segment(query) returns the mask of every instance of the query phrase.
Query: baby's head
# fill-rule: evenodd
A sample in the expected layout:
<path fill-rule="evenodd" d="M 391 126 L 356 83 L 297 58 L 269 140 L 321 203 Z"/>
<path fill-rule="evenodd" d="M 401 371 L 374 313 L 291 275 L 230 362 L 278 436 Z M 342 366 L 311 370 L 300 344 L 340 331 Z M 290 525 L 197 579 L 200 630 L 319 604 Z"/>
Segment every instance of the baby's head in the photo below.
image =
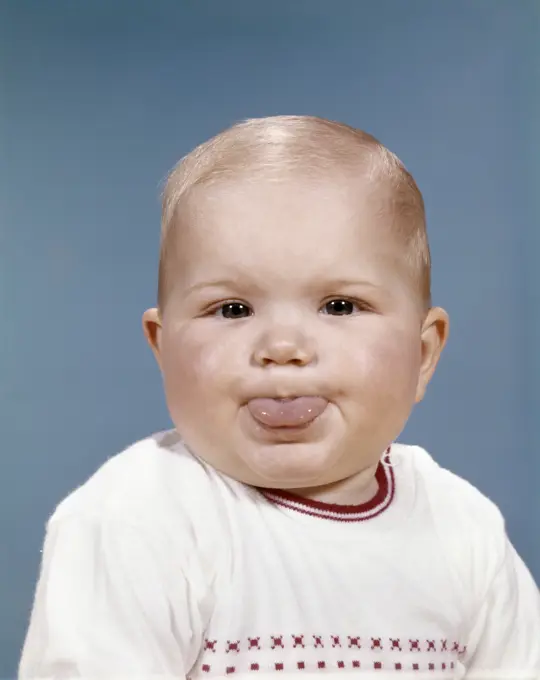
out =
<path fill-rule="evenodd" d="M 445 311 L 430 306 L 430 260 L 423 201 L 415 182 L 397 158 L 367 133 L 315 117 L 282 117 L 244 121 L 194 150 L 172 171 L 164 192 L 158 306 L 144 314 L 144 328 L 163 372 L 166 397 L 172 420 L 189 449 L 225 474 L 251 485 L 290 489 L 322 486 L 343 480 L 375 464 L 404 426 L 415 403 L 422 399 L 446 339 L 448 323 Z"/>

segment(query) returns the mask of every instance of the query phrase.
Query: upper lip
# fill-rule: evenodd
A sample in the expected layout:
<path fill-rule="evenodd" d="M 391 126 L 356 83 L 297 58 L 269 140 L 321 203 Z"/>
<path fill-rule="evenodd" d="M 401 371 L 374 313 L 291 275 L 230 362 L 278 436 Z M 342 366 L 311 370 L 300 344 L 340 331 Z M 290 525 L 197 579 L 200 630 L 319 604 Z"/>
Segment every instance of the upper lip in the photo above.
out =
<path fill-rule="evenodd" d="M 245 396 L 245 404 L 253 399 L 258 399 L 263 398 L 279 400 L 290 400 L 301 397 L 323 397 L 323 395 L 320 391 L 310 390 L 297 390 L 263 389 L 251 392 Z"/>

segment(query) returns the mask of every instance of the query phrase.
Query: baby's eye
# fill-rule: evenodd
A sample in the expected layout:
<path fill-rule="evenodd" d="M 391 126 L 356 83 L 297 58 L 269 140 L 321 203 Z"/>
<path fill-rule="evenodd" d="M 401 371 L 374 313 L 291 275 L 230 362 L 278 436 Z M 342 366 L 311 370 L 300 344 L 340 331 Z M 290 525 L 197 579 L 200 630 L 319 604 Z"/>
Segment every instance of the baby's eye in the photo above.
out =
<path fill-rule="evenodd" d="M 249 306 L 239 302 L 230 302 L 222 305 L 216 310 L 216 315 L 221 316 L 227 319 L 237 319 L 249 317 L 253 314 L 253 310 Z"/>
<path fill-rule="evenodd" d="M 343 299 L 335 299 L 327 302 L 323 307 L 321 311 L 325 314 L 341 316 L 350 315 L 360 310 L 359 309 L 358 305 L 349 300 Z"/>

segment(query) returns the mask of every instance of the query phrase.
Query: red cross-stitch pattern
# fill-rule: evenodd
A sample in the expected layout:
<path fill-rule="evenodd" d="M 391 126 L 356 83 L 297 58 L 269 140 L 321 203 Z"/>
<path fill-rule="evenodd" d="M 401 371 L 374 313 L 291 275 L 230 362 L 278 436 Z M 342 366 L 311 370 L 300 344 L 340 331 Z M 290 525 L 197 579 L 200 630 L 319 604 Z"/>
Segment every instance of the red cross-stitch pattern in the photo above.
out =
<path fill-rule="evenodd" d="M 270 662 L 272 670 L 280 672 L 288 672 L 295 670 L 324 671 L 332 668 L 344 670 L 351 669 L 410 671 L 418 672 L 444 670 L 454 670 L 456 663 L 447 658 L 436 662 L 433 655 L 439 652 L 460 657 L 466 653 L 467 647 L 455 641 L 411 638 L 402 642 L 402 638 L 386 638 L 373 636 L 365 639 L 365 644 L 360 636 L 305 634 L 273 635 L 263 638 L 259 636 L 247 637 L 244 643 L 240 640 L 226 640 L 204 639 L 203 652 L 207 655 L 225 654 L 236 656 L 235 665 L 224 664 L 219 669 L 220 663 L 209 663 L 207 657 L 199 667 L 200 671 L 207 676 L 218 676 L 237 674 L 247 671 L 257 672 L 264 668 L 258 660 L 246 658 L 243 664 L 243 648 L 249 654 L 273 650 L 282 657 Z M 331 660 L 319 657 L 310 661 L 281 656 L 289 650 L 306 648 L 305 638 L 314 640 L 311 649 L 342 648 L 341 639 L 347 639 L 347 648 L 359 650 L 364 649 L 380 654 L 378 662 L 372 659 Z M 416 656 L 417 661 L 412 662 L 402 653 L 413 652 Z M 429 663 L 421 653 L 430 653 Z M 402 656 L 402 660 L 397 660 L 396 655 Z M 212 658 L 219 660 L 219 655 Z M 387 655 L 382 656 L 385 649 Z"/>
<path fill-rule="evenodd" d="M 284 648 L 283 639 L 284 635 L 274 636 L 272 634 L 271 639 L 272 637 L 272 643 L 271 647 L 272 649 L 276 649 L 277 647 Z"/>
<path fill-rule="evenodd" d="M 260 637 L 248 637 L 248 646 L 249 650 L 256 649 L 260 650 Z"/>
<path fill-rule="evenodd" d="M 382 642 L 381 638 L 373 638 L 372 636 L 371 641 L 371 649 L 374 650 L 381 650 L 383 649 Z"/>
<path fill-rule="evenodd" d="M 210 640 L 206 639 L 205 642 L 204 649 L 207 650 L 211 651 L 215 653 L 216 652 L 216 648 L 217 640 Z"/>

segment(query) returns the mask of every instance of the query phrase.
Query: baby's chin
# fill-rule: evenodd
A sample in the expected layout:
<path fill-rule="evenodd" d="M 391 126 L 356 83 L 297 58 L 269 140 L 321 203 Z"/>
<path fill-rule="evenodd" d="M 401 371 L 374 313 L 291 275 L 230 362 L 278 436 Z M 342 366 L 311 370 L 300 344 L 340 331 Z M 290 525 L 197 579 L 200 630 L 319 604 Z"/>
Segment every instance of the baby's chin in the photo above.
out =
<path fill-rule="evenodd" d="M 280 442 L 269 445 L 263 445 L 253 446 L 239 454 L 241 464 L 236 472 L 244 479 L 236 478 L 250 485 L 263 488 L 292 489 L 310 488 L 336 482 L 336 452 L 321 443 Z"/>

